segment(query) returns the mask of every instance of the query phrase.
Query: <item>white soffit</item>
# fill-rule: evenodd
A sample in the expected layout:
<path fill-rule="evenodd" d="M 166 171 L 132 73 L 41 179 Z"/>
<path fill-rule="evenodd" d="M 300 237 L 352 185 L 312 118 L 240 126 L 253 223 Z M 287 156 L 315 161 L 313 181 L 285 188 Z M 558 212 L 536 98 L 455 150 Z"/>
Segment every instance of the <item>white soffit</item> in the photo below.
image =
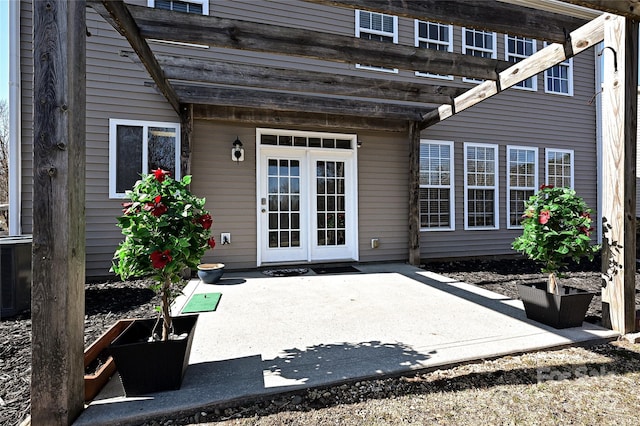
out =
<path fill-rule="evenodd" d="M 555 0 L 498 0 L 507 3 L 537 9 L 588 20 L 593 20 L 604 12 L 591 9 L 576 5 Z"/>

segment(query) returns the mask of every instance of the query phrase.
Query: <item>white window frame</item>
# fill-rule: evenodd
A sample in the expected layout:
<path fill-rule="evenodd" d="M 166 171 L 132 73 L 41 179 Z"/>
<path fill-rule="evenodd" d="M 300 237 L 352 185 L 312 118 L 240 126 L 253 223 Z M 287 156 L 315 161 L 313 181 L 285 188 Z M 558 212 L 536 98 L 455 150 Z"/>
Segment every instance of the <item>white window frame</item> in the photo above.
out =
<path fill-rule="evenodd" d="M 464 166 L 464 229 L 473 231 L 478 230 L 498 230 L 500 226 L 499 223 L 499 163 L 498 159 L 499 151 L 499 146 L 496 144 L 492 144 L 469 142 L 465 142 L 463 145 L 464 152 L 463 156 Z M 471 147 L 489 148 L 494 149 L 494 186 L 471 185 L 469 184 L 468 175 L 469 172 L 468 167 L 468 148 Z M 470 226 L 468 219 L 469 212 L 468 205 L 468 191 L 471 189 L 494 189 L 494 226 Z"/>
<path fill-rule="evenodd" d="M 415 47 L 420 47 L 420 42 L 435 44 L 448 47 L 443 51 L 453 52 L 453 26 L 450 25 L 427 21 L 423 21 L 415 19 L 414 22 L 414 43 Z M 438 39 L 424 38 L 419 36 L 419 30 L 420 24 L 432 25 L 436 25 L 440 27 L 446 27 L 448 31 L 448 37 L 449 41 L 447 42 Z M 453 75 L 444 75 L 428 73 L 418 71 L 414 71 L 416 76 L 435 78 L 447 80 L 453 80 Z"/>
<path fill-rule="evenodd" d="M 509 52 L 509 40 L 512 39 L 516 42 L 532 43 L 532 54 L 535 54 L 537 50 L 537 40 L 530 38 L 522 37 L 505 34 L 504 36 L 505 46 L 505 60 L 512 63 L 511 58 L 517 58 L 516 63 L 528 57 L 527 55 L 516 53 L 518 52 Z M 537 74 L 513 86 L 514 88 L 522 90 L 531 91 L 537 91 Z M 532 83 L 532 87 L 528 87 L 521 85 L 525 82 L 530 80 Z"/>
<path fill-rule="evenodd" d="M 427 145 L 444 145 L 448 146 L 450 151 L 449 166 L 449 185 L 421 184 L 419 185 L 421 189 L 426 188 L 449 189 L 449 226 L 445 227 L 421 227 L 421 231 L 426 231 L 430 232 L 435 231 L 451 231 L 455 230 L 455 173 L 454 166 L 455 168 L 454 153 L 454 142 L 452 141 L 420 139 L 420 146 Z M 422 156 L 420 156 L 420 163 L 422 163 Z M 419 216 L 420 214 L 420 208 L 419 210 Z M 421 198 L 419 200 L 420 203 Z"/>
<path fill-rule="evenodd" d="M 461 27 L 462 34 L 462 54 L 468 54 L 467 50 L 487 52 L 491 52 L 491 59 L 497 59 L 497 36 L 496 32 L 492 32 L 480 30 L 476 30 L 471 28 Z M 466 35 L 467 31 L 479 32 L 486 33 L 490 33 L 492 36 L 492 48 L 490 49 L 478 47 L 471 45 L 466 45 Z M 478 84 L 483 82 L 485 80 L 479 79 L 475 79 L 471 78 L 463 77 L 462 81 L 465 82 Z"/>
<path fill-rule="evenodd" d="M 536 192 L 539 186 L 538 181 L 538 147 L 524 146 L 507 145 L 506 156 L 506 166 L 507 172 L 506 187 L 507 185 L 506 194 L 506 205 L 507 209 L 506 218 L 506 225 L 507 229 L 523 229 L 522 225 L 515 225 L 511 224 L 511 190 L 532 191 L 532 195 Z M 515 150 L 533 151 L 534 157 L 534 162 L 533 166 L 534 174 L 534 181 L 532 186 L 525 186 L 511 185 L 511 152 Z"/>
<path fill-rule="evenodd" d="M 181 179 L 181 167 L 180 158 L 181 152 L 180 127 L 180 123 L 160 122 L 120 119 L 109 119 L 109 198 L 120 199 L 125 198 L 126 193 L 119 193 L 116 191 L 117 153 L 117 126 L 121 125 L 128 126 L 143 127 L 142 144 L 142 162 L 141 173 L 145 174 L 150 172 L 148 169 L 148 128 L 153 127 L 173 128 L 176 132 L 175 153 L 175 179 Z"/>
<path fill-rule="evenodd" d="M 202 15 L 209 15 L 209 0 L 178 0 L 186 3 L 201 4 L 202 6 Z M 155 8 L 155 0 L 147 0 L 147 6 L 151 8 Z"/>
<path fill-rule="evenodd" d="M 564 96 L 574 96 L 574 86 L 573 63 L 573 58 L 570 58 L 544 71 L 544 89 L 546 93 L 554 94 Z M 567 77 L 568 93 L 549 90 L 547 84 L 548 74 L 550 69 L 555 67 L 566 67 L 567 71 L 568 79 Z M 547 46 L 547 42 L 544 43 L 545 47 Z"/>
<path fill-rule="evenodd" d="M 373 34 L 388 37 L 393 37 L 393 43 L 398 45 L 398 17 L 392 15 L 379 13 L 377 12 L 363 11 L 356 9 L 355 12 L 355 36 L 360 39 L 361 33 Z M 393 33 L 377 30 L 361 28 L 360 19 L 360 12 L 364 12 L 384 16 L 388 16 L 393 18 L 393 25 L 394 29 Z M 391 68 L 371 66 L 366 65 L 356 64 L 355 67 L 359 69 L 398 74 L 398 68 L 391 69 Z"/>
<path fill-rule="evenodd" d="M 553 153 L 570 154 L 570 177 L 569 175 L 570 183 L 570 189 L 574 189 L 575 180 L 574 179 L 575 170 L 574 163 L 574 156 L 575 158 L 574 150 L 561 149 L 553 148 L 545 148 L 545 184 L 550 185 L 549 176 L 549 166 L 550 154 Z"/>

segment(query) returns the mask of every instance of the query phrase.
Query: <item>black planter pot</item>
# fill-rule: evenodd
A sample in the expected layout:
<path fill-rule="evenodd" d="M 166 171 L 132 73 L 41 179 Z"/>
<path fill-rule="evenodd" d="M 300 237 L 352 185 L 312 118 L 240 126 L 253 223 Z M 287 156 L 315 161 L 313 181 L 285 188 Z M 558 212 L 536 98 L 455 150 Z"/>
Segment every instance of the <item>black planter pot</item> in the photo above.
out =
<path fill-rule="evenodd" d="M 526 284 L 517 283 L 517 288 L 524 305 L 527 318 L 534 320 L 558 329 L 562 328 L 577 327 L 581 327 L 594 293 L 579 289 L 567 286 L 559 285 L 559 294 L 554 294 L 547 292 L 547 282 Z"/>
<path fill-rule="evenodd" d="M 196 324 L 199 315 L 186 315 L 172 318 L 174 332 L 177 336 L 187 332 L 187 337 L 179 340 L 159 341 L 147 342 L 157 319 L 148 319 L 136 320 L 111 343 L 109 350 L 112 355 L 122 383 L 126 396 L 137 396 L 162 391 L 179 389 L 187 367 Z"/>

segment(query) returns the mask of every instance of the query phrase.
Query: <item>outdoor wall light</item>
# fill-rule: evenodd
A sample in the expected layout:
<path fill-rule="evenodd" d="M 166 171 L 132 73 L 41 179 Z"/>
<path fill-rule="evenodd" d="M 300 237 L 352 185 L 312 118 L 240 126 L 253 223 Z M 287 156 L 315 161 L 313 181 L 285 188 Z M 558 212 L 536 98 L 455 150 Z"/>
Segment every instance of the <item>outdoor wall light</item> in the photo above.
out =
<path fill-rule="evenodd" d="M 233 147 L 231 153 L 232 161 L 239 162 L 244 161 L 244 151 L 243 144 L 239 139 L 237 136 L 236 139 L 233 143 Z"/>
<path fill-rule="evenodd" d="M 361 140 L 357 140 L 357 148 L 361 148 L 363 144 Z"/>

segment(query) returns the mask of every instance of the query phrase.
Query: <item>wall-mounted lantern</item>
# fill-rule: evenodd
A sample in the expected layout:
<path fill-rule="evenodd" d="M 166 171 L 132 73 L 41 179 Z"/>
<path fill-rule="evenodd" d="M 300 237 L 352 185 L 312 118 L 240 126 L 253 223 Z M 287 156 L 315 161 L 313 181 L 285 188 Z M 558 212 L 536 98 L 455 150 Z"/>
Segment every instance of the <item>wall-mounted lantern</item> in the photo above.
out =
<path fill-rule="evenodd" d="M 238 136 L 233 143 L 232 153 L 231 151 L 231 153 L 232 161 L 239 162 L 244 161 L 244 152 L 243 143 L 239 140 Z"/>

